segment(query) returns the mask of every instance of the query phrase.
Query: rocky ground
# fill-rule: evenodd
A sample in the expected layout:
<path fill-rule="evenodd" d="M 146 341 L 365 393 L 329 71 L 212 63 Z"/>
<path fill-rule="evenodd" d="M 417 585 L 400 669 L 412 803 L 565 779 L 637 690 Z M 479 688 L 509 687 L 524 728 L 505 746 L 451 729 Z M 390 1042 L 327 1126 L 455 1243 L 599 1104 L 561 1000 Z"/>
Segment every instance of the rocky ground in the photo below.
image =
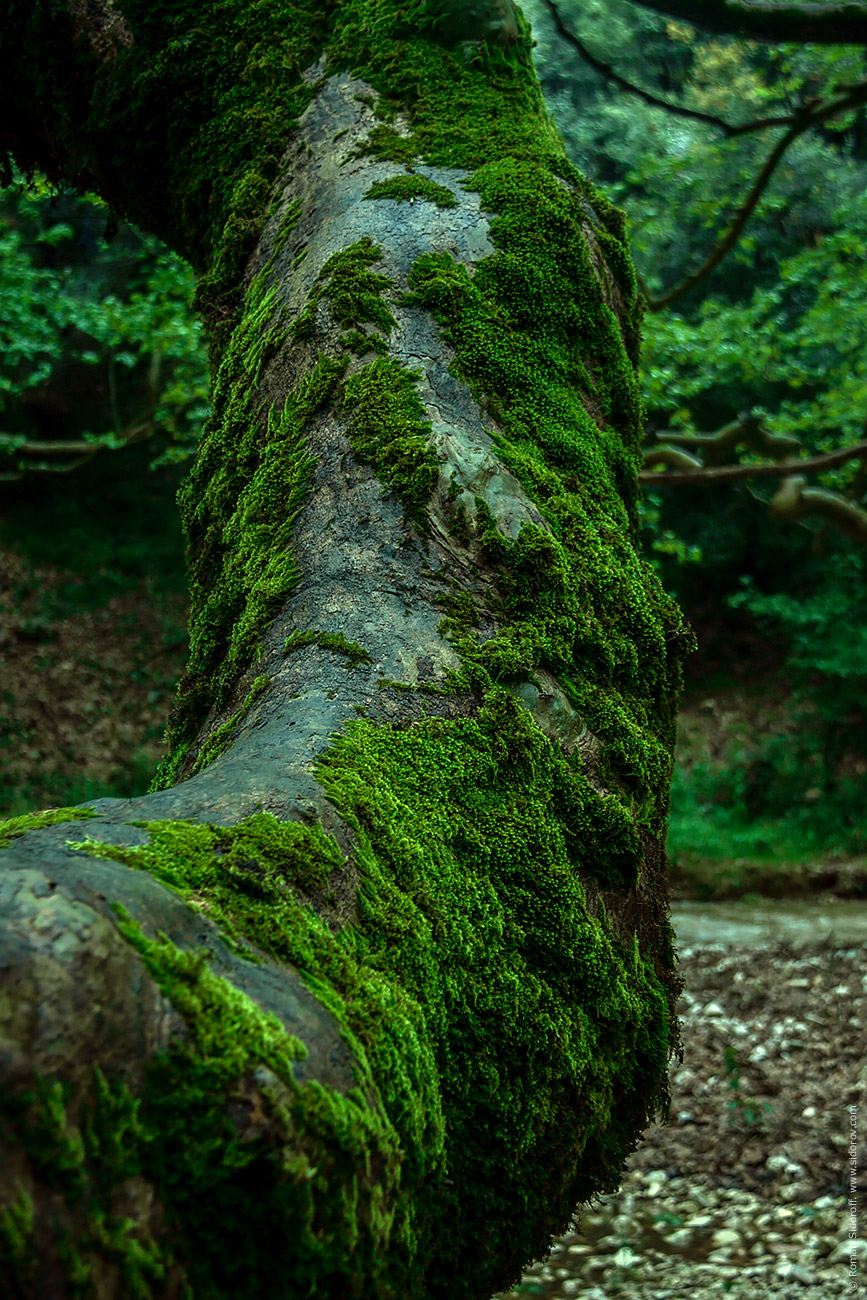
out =
<path fill-rule="evenodd" d="M 718 945 L 681 950 L 686 987 L 680 1005 L 684 1045 L 684 1062 L 673 1064 L 670 1121 L 652 1128 L 631 1161 L 620 1192 L 583 1213 L 571 1232 L 556 1240 L 550 1258 L 531 1267 L 509 1297 L 578 1297 L 582 1300 L 701 1300 L 727 1295 L 818 1300 L 867 1295 L 867 1216 L 864 1154 L 867 1131 L 867 947 L 737 949 Z M 857 1137 L 859 1189 L 850 1188 L 850 1132 Z"/>

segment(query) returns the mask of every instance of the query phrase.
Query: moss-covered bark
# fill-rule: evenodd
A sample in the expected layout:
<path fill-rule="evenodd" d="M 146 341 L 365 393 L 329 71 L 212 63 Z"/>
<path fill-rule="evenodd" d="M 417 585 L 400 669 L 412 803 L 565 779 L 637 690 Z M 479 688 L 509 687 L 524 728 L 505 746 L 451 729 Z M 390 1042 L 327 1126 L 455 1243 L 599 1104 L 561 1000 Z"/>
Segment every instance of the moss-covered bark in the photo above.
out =
<path fill-rule="evenodd" d="M 475 1297 L 507 1285 L 590 1194 L 616 1186 L 623 1161 L 664 1096 L 677 984 L 665 896 L 664 828 L 684 628 L 635 549 L 639 302 L 619 213 L 568 164 L 543 109 L 523 21 L 507 3 L 462 7 L 460 30 L 444 3 L 260 1 L 20 0 L 0 23 L 0 139 L 21 163 L 104 193 L 119 211 L 160 234 L 194 262 L 214 350 L 214 410 L 182 497 L 192 588 L 191 658 L 170 726 L 172 751 L 150 794 L 0 828 L 0 1295 L 132 1297 Z"/>

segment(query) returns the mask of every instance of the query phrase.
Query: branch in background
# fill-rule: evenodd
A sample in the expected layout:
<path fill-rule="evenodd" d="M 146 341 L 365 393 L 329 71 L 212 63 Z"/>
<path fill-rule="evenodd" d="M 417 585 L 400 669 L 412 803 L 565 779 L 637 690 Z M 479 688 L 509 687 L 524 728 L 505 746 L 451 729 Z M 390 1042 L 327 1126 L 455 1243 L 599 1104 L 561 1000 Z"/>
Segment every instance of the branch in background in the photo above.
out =
<path fill-rule="evenodd" d="M 707 31 L 761 41 L 832 44 L 867 44 L 867 4 L 852 0 L 805 3 L 777 3 L 773 0 L 634 0 L 639 6 L 679 19 Z"/>
<path fill-rule="evenodd" d="M 10 457 L 32 459 L 33 463 L 25 465 L 12 472 L 0 472 L 0 481 L 16 481 L 28 472 L 51 473 L 68 473 L 80 467 L 98 453 L 105 450 L 122 450 L 136 443 L 152 437 L 156 431 L 153 415 L 121 431 L 119 440 L 110 442 L 85 440 L 55 441 L 30 440 L 20 441 L 13 435 L 0 435 L 0 458 L 5 451 Z M 45 462 L 42 458 L 52 456 L 75 456 L 75 460 L 61 464 Z"/>
<path fill-rule="evenodd" d="M 862 461 L 856 476 L 856 484 L 867 475 L 867 441 L 805 460 L 779 459 L 774 463 L 724 465 L 703 463 L 694 452 L 701 452 L 715 459 L 734 452 L 743 444 L 772 456 L 785 456 L 799 445 L 796 439 L 770 434 L 764 430 L 758 417 L 747 415 L 709 435 L 664 431 L 667 442 L 650 445 L 643 451 L 644 469 L 639 475 L 639 481 L 646 486 L 691 486 L 777 476 L 783 480 L 770 503 L 770 510 L 775 517 L 795 521 L 815 516 L 861 545 L 867 544 L 867 512 L 855 503 L 856 492 L 851 490 L 849 499 L 838 493 L 806 486 L 805 472 L 819 472 L 855 459 Z M 668 466 L 671 472 L 658 472 L 650 467 L 656 465 Z"/>
<path fill-rule="evenodd" d="M 855 459 L 867 458 L 867 441 L 840 450 L 805 460 L 792 460 L 752 465 L 732 465 L 705 467 L 695 458 L 690 458 L 696 467 L 690 466 L 681 471 L 669 473 L 658 473 L 646 467 L 639 475 L 639 481 L 648 486 L 676 486 L 740 480 L 761 477 L 787 477 L 799 472 L 819 472 Z M 644 453 L 644 465 L 670 463 L 670 453 L 686 456 L 672 448 L 650 447 Z"/>
<path fill-rule="evenodd" d="M 653 430 L 654 451 L 661 451 L 663 446 L 675 445 L 702 453 L 703 460 L 694 462 L 704 467 L 720 464 L 742 445 L 776 460 L 786 455 L 797 454 L 802 446 L 797 438 L 771 434 L 764 428 L 760 416 L 750 413 L 739 415 L 738 419 L 710 434 L 700 434 L 675 430 Z M 660 458 L 648 459 L 651 449 L 645 451 L 645 464 L 664 463 Z"/>
<path fill-rule="evenodd" d="M 627 80 L 610 66 L 593 55 L 580 39 L 565 25 L 554 0 L 542 0 L 552 15 L 558 32 L 578 53 L 581 58 L 603 77 L 649 104 L 664 110 L 673 115 L 695 120 L 722 131 L 727 138 L 770 127 L 789 125 L 796 120 L 795 115 L 757 119 L 738 125 L 733 125 L 715 115 L 668 102 Z"/>
<path fill-rule="evenodd" d="M 827 101 L 812 101 L 797 113 L 795 122 L 777 144 L 771 153 L 727 233 L 698 270 L 660 298 L 652 298 L 639 275 L 639 283 L 650 311 L 659 311 L 708 276 L 734 247 L 786 150 L 798 137 L 811 127 L 820 125 L 834 116 L 867 102 L 867 81 Z"/>
<path fill-rule="evenodd" d="M 867 512 L 838 494 L 823 489 L 807 487 L 803 475 L 793 475 L 782 483 L 770 503 L 770 510 L 774 516 L 794 521 L 811 516 L 820 518 L 835 529 L 862 545 L 867 545 Z M 867 455 L 867 443 L 863 447 Z"/>

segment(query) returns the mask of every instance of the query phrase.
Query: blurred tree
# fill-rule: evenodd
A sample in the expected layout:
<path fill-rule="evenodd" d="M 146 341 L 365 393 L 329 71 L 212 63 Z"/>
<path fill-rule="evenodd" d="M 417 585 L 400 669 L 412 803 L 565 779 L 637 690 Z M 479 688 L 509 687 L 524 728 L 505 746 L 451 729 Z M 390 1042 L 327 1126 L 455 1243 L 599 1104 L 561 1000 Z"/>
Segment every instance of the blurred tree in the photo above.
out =
<path fill-rule="evenodd" d="M 645 388 L 648 410 L 644 482 L 656 490 L 697 484 L 710 446 L 735 462 L 739 448 L 775 454 L 776 465 L 749 456 L 743 467 L 724 473 L 719 453 L 708 463 L 710 484 L 751 477 L 783 480 L 772 499 L 779 518 L 820 520 L 862 543 L 867 541 L 865 412 L 867 408 L 867 332 L 852 325 L 867 314 L 860 267 L 867 231 L 864 191 L 867 167 L 854 139 L 862 134 L 867 87 L 861 47 L 807 49 L 791 44 L 772 50 L 738 41 L 709 39 L 693 28 L 651 20 L 617 1 L 577 7 L 569 0 L 536 0 L 541 12 L 552 16 L 560 53 L 549 42 L 539 54 L 543 82 L 576 160 L 602 172 L 635 221 L 634 247 L 648 305 L 655 313 L 684 298 L 683 310 L 646 323 Z M 803 474 L 835 467 L 818 488 L 807 487 Z M 719 413 L 728 418 L 718 434 L 696 433 Z M 568 78 L 570 53 L 583 59 L 587 72 Z M 611 81 L 627 94 L 610 99 L 599 90 Z M 728 217 L 726 195 L 743 191 Z M 720 12 L 712 7 L 710 26 L 719 31 Z M 731 33 L 743 8 L 732 5 Z M 769 130 L 779 131 L 774 145 L 763 143 Z M 705 8 L 697 6 L 693 21 L 702 24 Z M 714 273 L 726 263 L 725 280 Z"/>
<path fill-rule="evenodd" d="M 126 447 L 147 439 L 156 440 L 155 460 L 186 459 L 194 450 L 207 410 L 208 374 L 200 324 L 189 308 L 195 284 L 189 268 L 151 236 L 142 236 L 126 225 L 108 245 L 102 237 L 108 219 L 104 205 L 56 193 L 40 178 L 28 186 L 20 181 L 0 195 L 0 344 L 0 479 L 13 479 L 28 471 L 63 472 L 79 467 L 99 451 Z"/>

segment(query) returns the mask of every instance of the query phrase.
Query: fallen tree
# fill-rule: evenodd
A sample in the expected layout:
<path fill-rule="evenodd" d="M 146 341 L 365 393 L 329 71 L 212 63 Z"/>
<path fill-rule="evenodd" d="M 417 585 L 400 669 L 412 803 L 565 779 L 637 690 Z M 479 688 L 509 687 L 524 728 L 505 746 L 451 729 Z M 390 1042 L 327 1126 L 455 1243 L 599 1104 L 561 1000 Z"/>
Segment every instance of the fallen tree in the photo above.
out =
<path fill-rule="evenodd" d="M 101 196 L 192 261 L 213 350 L 213 413 L 182 497 L 191 582 L 191 657 L 169 728 L 171 751 L 149 795 L 33 814 L 0 826 L 0 1295 L 13 1297 L 486 1297 L 511 1282 L 590 1195 L 616 1187 L 624 1161 L 665 1096 L 677 984 L 666 898 L 664 836 L 681 660 L 690 636 L 634 546 L 641 432 L 637 364 L 640 303 L 619 213 L 567 162 L 540 100 L 525 22 L 508 6 L 464 10 L 460 29 L 445 6 L 357 0 L 337 5 L 241 0 L 13 0 L 0 21 L 0 141 L 18 165 Z"/>

